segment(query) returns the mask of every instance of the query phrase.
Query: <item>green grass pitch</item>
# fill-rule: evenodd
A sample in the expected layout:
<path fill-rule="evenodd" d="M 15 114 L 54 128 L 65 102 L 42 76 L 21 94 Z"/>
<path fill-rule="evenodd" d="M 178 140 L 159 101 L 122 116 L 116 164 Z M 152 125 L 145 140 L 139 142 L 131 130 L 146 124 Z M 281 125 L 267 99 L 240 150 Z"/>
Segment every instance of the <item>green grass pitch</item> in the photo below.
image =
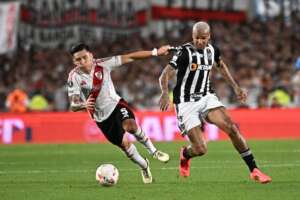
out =
<path fill-rule="evenodd" d="M 98 199 L 127 200 L 202 200 L 292 200 L 300 199 L 300 140 L 297 141 L 249 141 L 250 146 L 261 169 L 273 178 L 273 182 L 266 185 L 261 185 L 250 180 L 247 168 L 243 161 L 235 151 L 229 141 L 213 142 L 208 143 L 208 154 L 203 157 L 199 157 L 192 160 L 191 177 L 185 179 L 178 177 L 178 153 L 180 148 L 185 142 L 156 143 L 156 147 L 170 154 L 171 158 L 170 162 L 164 164 L 152 159 L 141 145 L 136 144 L 141 154 L 148 157 L 151 163 L 151 169 L 154 179 L 154 183 L 149 185 L 143 185 L 140 172 L 136 166 L 124 156 L 122 152 L 111 144 L 83 144 L 39 145 L 0 145 L 0 200 L 18 200 L 22 199 L 39 200 L 78 200 Z M 98 185 L 95 180 L 95 168 L 102 163 L 112 163 L 119 169 L 120 175 L 118 184 L 109 188 Z"/>

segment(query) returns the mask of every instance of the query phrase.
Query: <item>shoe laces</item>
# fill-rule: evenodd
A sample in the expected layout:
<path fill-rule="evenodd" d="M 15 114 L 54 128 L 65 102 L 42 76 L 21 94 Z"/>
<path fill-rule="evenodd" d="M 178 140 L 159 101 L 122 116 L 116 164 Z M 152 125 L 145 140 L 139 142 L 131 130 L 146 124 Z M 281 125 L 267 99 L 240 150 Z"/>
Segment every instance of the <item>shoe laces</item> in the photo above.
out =
<path fill-rule="evenodd" d="M 159 157 L 163 156 L 163 153 L 159 151 L 156 151 L 155 154 L 158 158 Z"/>
<path fill-rule="evenodd" d="M 143 169 L 142 172 L 144 176 L 144 177 L 149 178 L 150 177 L 147 169 Z"/>

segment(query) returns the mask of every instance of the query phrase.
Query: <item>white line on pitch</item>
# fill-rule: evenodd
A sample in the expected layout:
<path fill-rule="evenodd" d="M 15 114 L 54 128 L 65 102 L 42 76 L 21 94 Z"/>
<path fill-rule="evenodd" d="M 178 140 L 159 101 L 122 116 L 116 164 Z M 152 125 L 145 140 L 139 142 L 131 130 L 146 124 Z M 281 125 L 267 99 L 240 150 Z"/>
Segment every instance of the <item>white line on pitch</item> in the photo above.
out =
<path fill-rule="evenodd" d="M 91 173 L 95 170 L 48 170 L 44 169 L 46 170 L 16 170 L 4 171 L 0 171 L 0 174 L 29 174 L 54 173 Z M 275 168 L 294 167 L 300 167 L 300 163 L 283 163 L 281 164 L 265 164 L 259 165 L 262 167 L 271 168 Z M 238 166 L 206 166 L 190 167 L 193 169 L 217 169 L 236 168 L 241 168 L 244 166 L 242 165 Z M 152 170 L 178 170 L 178 167 L 163 167 L 161 168 L 152 168 Z M 136 169 L 131 168 L 129 169 L 118 169 L 121 171 L 136 171 L 140 169 L 136 168 Z"/>

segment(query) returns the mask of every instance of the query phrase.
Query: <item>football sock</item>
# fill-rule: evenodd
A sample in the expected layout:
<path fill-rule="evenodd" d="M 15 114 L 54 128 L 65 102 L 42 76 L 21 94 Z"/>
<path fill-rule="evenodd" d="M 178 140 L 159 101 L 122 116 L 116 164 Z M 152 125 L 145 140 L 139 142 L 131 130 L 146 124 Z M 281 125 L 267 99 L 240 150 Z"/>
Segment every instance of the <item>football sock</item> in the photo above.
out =
<path fill-rule="evenodd" d="M 190 158 L 194 157 L 194 154 L 193 154 L 191 146 L 187 146 L 189 147 L 185 147 L 183 150 L 183 155 L 186 159 L 190 159 Z"/>
<path fill-rule="evenodd" d="M 249 149 L 248 149 L 244 152 L 240 153 L 241 156 L 246 163 L 251 173 L 254 169 L 255 168 L 257 168 L 256 161 L 255 163 L 254 156 L 252 154 L 251 150 Z"/>
<path fill-rule="evenodd" d="M 147 137 L 143 131 L 139 126 L 137 130 L 134 134 L 134 135 L 139 142 L 145 147 L 150 154 L 154 154 L 157 149 L 154 146 L 152 142 L 149 137 Z"/>
<path fill-rule="evenodd" d="M 147 162 L 139 153 L 136 148 L 134 144 L 131 144 L 131 145 L 125 152 L 128 158 L 130 158 L 133 162 L 137 164 L 143 169 L 147 168 Z"/>

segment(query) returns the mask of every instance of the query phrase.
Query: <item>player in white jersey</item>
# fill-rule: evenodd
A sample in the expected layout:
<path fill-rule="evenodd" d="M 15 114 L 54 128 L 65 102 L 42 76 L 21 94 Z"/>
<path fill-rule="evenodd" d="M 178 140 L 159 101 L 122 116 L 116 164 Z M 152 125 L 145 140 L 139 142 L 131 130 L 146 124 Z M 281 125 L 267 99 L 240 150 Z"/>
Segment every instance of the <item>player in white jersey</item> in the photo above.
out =
<path fill-rule="evenodd" d="M 127 102 L 116 93 L 110 74 L 112 70 L 116 69 L 122 65 L 133 61 L 137 59 L 142 59 L 154 56 L 168 55 L 169 46 L 163 46 L 158 49 L 155 48 L 151 51 L 138 51 L 124 55 L 120 55 L 101 59 L 94 59 L 93 55 L 90 51 L 88 46 L 84 44 L 79 44 L 72 47 L 70 51 L 74 63 L 76 67 L 69 73 L 68 84 L 68 94 L 71 104 L 71 111 L 87 110 L 90 115 L 95 121 L 97 125 L 101 130 L 109 141 L 122 149 L 129 158 L 141 168 L 143 183 L 152 183 L 152 177 L 148 160 L 142 157 L 137 150 L 134 144 L 130 143 L 124 135 L 125 131 L 134 135 L 139 142 L 143 144 L 151 155 L 156 159 L 163 162 L 168 162 L 169 158 L 169 155 L 161 151 L 157 150 L 150 140 L 136 123 L 134 114 L 128 106 Z"/>

